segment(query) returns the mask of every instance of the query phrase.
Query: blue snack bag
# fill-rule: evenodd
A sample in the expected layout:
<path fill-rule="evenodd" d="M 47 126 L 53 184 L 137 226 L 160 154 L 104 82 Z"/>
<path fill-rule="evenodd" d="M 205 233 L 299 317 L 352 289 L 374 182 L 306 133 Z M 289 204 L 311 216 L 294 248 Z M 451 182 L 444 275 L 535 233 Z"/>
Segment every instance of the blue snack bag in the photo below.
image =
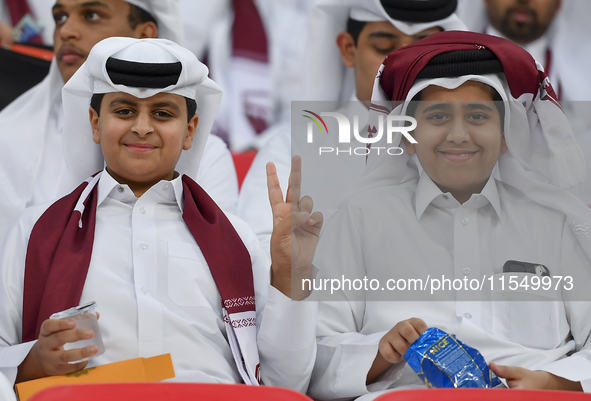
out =
<path fill-rule="evenodd" d="M 427 387 L 442 388 L 493 388 L 502 384 L 499 378 L 489 369 L 488 365 L 480 353 L 475 349 L 464 344 L 454 336 L 436 328 L 429 328 L 410 346 L 404 356 L 408 364 L 417 374 Z"/>

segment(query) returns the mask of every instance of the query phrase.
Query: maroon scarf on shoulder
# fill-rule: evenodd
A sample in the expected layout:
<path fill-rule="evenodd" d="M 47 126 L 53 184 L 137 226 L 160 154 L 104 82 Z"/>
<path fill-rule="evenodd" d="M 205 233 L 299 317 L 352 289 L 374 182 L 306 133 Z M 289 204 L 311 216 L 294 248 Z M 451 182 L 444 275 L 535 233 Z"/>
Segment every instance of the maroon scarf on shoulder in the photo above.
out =
<path fill-rule="evenodd" d="M 31 233 L 26 254 L 23 305 L 22 342 L 38 339 L 41 325 L 52 314 L 79 305 L 90 263 L 94 239 L 97 203 L 97 176 L 88 179 L 72 192 L 51 205 L 35 224 Z M 247 357 L 244 353 L 252 355 L 252 343 L 251 339 L 240 340 L 245 337 L 240 328 L 254 330 L 256 348 L 256 320 L 254 283 L 250 254 L 236 231 L 224 213 L 202 188 L 188 176 L 183 175 L 184 208 L 183 219 L 203 253 L 220 293 L 225 311 L 224 316 L 229 337 L 235 337 L 238 344 L 238 350 L 232 350 L 244 380 L 248 383 L 258 372 L 258 356 Z M 245 336 L 252 337 L 252 331 Z M 238 313 L 238 318 L 232 318 Z"/>

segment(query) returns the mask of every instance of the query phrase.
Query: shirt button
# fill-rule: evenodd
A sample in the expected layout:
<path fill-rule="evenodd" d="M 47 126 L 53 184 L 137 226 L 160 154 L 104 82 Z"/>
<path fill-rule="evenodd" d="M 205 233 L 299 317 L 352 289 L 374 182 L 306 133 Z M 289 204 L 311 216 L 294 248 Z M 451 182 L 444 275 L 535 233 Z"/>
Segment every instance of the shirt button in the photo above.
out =
<path fill-rule="evenodd" d="M 124 192 L 124 188 L 122 186 L 118 186 L 117 188 L 118 192 L 122 193 Z"/>
<path fill-rule="evenodd" d="M 469 268 L 465 268 L 464 267 L 463 272 L 465 275 L 469 275 L 471 273 L 471 269 Z"/>
<path fill-rule="evenodd" d="M 469 218 L 462 218 L 461 222 L 463 225 L 467 225 L 469 220 L 467 219 Z"/>
<path fill-rule="evenodd" d="M 448 200 L 449 196 L 448 198 L 448 195 L 444 195 L 446 194 L 442 195 L 442 196 L 444 200 Z"/>
<path fill-rule="evenodd" d="M 144 287 L 142 287 L 141 290 L 144 294 L 148 294 L 149 292 L 148 288 Z"/>
<path fill-rule="evenodd" d="M 473 316 L 469 313 L 464 313 L 464 318 L 469 319 L 473 318 L 471 317 Z"/>
<path fill-rule="evenodd" d="M 168 190 L 170 188 L 170 184 L 165 184 L 163 187 L 164 190 Z"/>
<path fill-rule="evenodd" d="M 140 243 L 139 245 L 142 250 L 146 250 L 148 248 L 148 244 L 144 242 Z"/>
<path fill-rule="evenodd" d="M 140 207 L 139 210 L 141 214 L 146 214 L 146 211 L 144 207 Z"/>

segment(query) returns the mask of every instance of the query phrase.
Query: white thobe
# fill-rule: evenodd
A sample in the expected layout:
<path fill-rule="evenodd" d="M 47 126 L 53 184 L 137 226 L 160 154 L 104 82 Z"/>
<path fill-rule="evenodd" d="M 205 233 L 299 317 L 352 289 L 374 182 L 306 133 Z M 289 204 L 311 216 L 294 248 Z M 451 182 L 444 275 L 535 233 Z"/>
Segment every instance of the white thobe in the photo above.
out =
<path fill-rule="evenodd" d="M 127 185 L 120 185 L 105 171 L 99 180 L 95 236 L 91 261 L 80 302 L 96 301 L 101 315 L 99 323 L 106 352 L 90 360 L 88 367 L 139 357 L 148 357 L 171 352 L 177 381 L 200 382 L 241 383 L 241 379 L 231 352 L 222 313 L 221 297 L 203 254 L 182 218 L 183 190 L 181 178 L 159 182 L 138 199 Z M 256 300 L 258 343 L 261 366 L 261 378 L 265 384 L 289 387 L 299 391 L 305 391 L 314 361 L 316 304 L 312 302 L 293 302 L 269 285 L 269 263 L 253 233 L 244 222 L 232 215 L 228 216 L 251 255 Z M 33 224 L 48 205 L 39 205 L 25 211 L 18 225 L 7 235 L 2 254 L 0 282 L 0 370 L 14 383 L 17 369 L 35 342 L 20 344 L 23 296 L 24 265 L 27 243 Z"/>
<path fill-rule="evenodd" d="M 328 214 L 343 194 L 358 180 L 362 178 L 367 158 L 363 155 L 332 154 L 319 156 L 317 152 L 318 147 L 339 147 L 337 131 L 332 135 L 317 136 L 314 151 L 296 137 L 292 141 L 291 126 L 288 122 L 274 127 L 271 139 L 257 154 L 243 182 L 238 202 L 237 215 L 249 224 L 257 235 L 265 251 L 270 252 L 270 240 L 273 228 L 272 212 L 268 198 L 266 170 L 266 164 L 271 161 L 275 164 L 280 183 L 285 195 L 291 169 L 291 155 L 298 155 L 302 156 L 302 195 L 310 195 L 314 202 L 314 209 Z M 354 97 L 344 108 L 336 111 L 348 116 L 359 115 L 359 132 L 366 137 L 368 112 L 367 108 Z M 363 143 L 353 147 L 365 146 Z"/>
<path fill-rule="evenodd" d="M 13 386 L 4 375 L 0 373 L 0 398 L 4 401 L 16 401 L 16 397 L 13 388 Z"/>
<path fill-rule="evenodd" d="M 26 207 L 56 199 L 72 190 L 70 187 L 65 193 L 59 184 L 65 172 L 66 165 L 62 149 L 64 145 L 62 141 L 62 110 L 61 93 L 63 81 L 54 59 L 49 74 L 43 81 L 22 95 L 0 112 L 0 185 L 3 189 L 3 195 L 0 200 L 0 238 L 3 233 Z M 209 135 L 196 180 L 216 202 L 222 209 L 231 213 L 235 211 L 238 193 L 237 179 L 231 155 L 224 143 L 219 138 Z M 91 135 L 91 132 L 84 133 L 80 135 Z"/>
<path fill-rule="evenodd" d="M 273 127 L 271 137 L 266 146 L 259 150 L 253 161 L 243 182 L 239 194 L 237 208 L 237 215 L 251 226 L 266 253 L 270 259 L 270 241 L 273 228 L 273 217 L 268 195 L 267 185 L 266 166 L 267 162 L 274 162 L 280 184 L 284 193 L 287 189 L 291 167 L 291 138 L 289 134 L 291 130 L 289 123 L 283 123 Z"/>
<path fill-rule="evenodd" d="M 403 362 L 388 369 L 372 384 L 366 386 L 366 376 L 377 354 L 380 339 L 399 322 L 414 317 L 422 318 L 429 327 L 437 327 L 456 336 L 466 344 L 479 350 L 487 362 L 519 366 L 533 370 L 544 370 L 576 382 L 591 379 L 591 351 L 588 340 L 591 332 L 591 303 L 585 293 L 589 287 L 589 262 L 564 215 L 529 201 L 522 193 L 491 178 L 481 193 L 460 204 L 448 193 L 443 193 L 424 173 L 421 178 L 360 193 L 339 209 L 321 235 L 314 263 L 320 270 L 319 278 L 376 279 L 381 282 L 375 291 L 338 291 L 332 296 L 315 292 L 324 301 L 319 303 L 318 346 L 317 357 L 309 392 L 314 399 L 350 398 L 365 395 L 369 400 L 384 390 L 424 386 L 412 369 Z M 509 300 L 515 295 L 507 287 L 501 292 L 500 277 L 517 273 L 503 273 L 503 266 L 508 259 L 545 265 L 552 276 L 574 275 L 574 291 L 532 292 L 530 288 L 520 293 L 523 302 Z M 433 277 L 452 279 L 480 279 L 495 275 L 495 291 L 448 291 L 448 301 L 438 302 L 416 291 L 403 293 L 410 297 L 400 301 L 388 301 L 389 292 L 384 290 L 387 279 L 405 279 Z M 591 389 L 583 382 L 586 392 Z"/>
<path fill-rule="evenodd" d="M 232 6 L 230 0 L 219 0 L 214 2 L 206 0 L 179 0 L 179 6 L 183 14 L 186 47 L 200 58 L 207 52 L 208 64 L 212 77 L 224 91 L 224 95 L 213 131 L 229 135 L 230 146 L 233 151 L 242 151 L 249 148 L 263 149 L 273 129 L 255 135 L 244 115 L 235 115 L 244 108 L 241 104 L 249 94 L 243 87 L 247 87 L 257 95 L 262 95 L 263 88 L 265 93 L 255 105 L 264 106 L 262 115 L 266 116 L 270 125 L 289 120 L 291 101 L 301 99 L 302 70 L 307 36 L 308 15 L 313 3 L 313 0 L 286 0 L 279 2 L 272 0 L 256 0 L 255 4 L 260 15 L 267 36 L 269 64 L 266 68 L 244 60 L 236 63 L 232 56 L 232 27 L 233 19 Z M 240 75 L 232 76 L 232 68 L 248 71 L 251 82 L 241 83 Z M 255 80 L 259 80 L 258 86 L 252 85 Z"/>

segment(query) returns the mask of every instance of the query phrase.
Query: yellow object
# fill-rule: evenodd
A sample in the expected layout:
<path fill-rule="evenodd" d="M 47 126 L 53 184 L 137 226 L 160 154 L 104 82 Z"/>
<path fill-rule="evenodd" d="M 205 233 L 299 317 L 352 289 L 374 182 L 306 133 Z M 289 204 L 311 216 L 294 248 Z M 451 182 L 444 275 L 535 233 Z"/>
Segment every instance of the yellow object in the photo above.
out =
<path fill-rule="evenodd" d="M 61 385 L 95 383 L 134 382 L 154 382 L 175 377 L 170 353 L 161 355 L 149 358 L 137 358 L 86 369 L 75 372 L 70 374 L 43 378 L 20 383 L 16 385 L 17 393 L 20 401 L 26 401 L 36 393 L 46 388 Z"/>

